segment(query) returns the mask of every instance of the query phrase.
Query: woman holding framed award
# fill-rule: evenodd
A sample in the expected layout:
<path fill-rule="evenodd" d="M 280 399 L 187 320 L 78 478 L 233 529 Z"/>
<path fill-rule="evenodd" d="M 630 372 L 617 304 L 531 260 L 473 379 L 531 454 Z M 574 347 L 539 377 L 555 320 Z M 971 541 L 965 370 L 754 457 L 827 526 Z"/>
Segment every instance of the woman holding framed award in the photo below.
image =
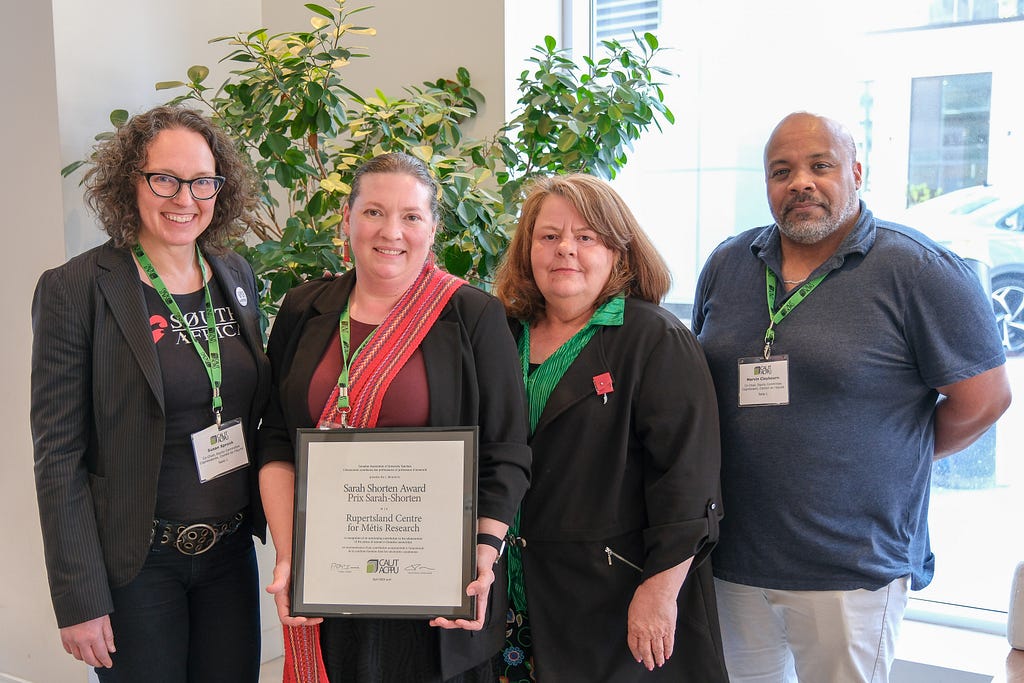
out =
<path fill-rule="evenodd" d="M 268 347 L 275 387 L 258 437 L 261 487 L 278 558 L 271 587 L 286 634 L 286 681 L 495 681 L 490 659 L 501 647 L 506 610 L 505 567 L 499 556 L 505 534 L 529 482 L 530 451 L 526 444 L 525 398 L 514 345 L 501 304 L 496 299 L 437 269 L 430 251 L 439 220 L 438 187 L 425 165 L 410 155 L 394 153 L 377 156 L 359 168 L 343 211 L 343 226 L 356 266 L 343 276 L 304 283 L 287 294 L 273 328 Z M 476 598 L 477 612 L 473 620 L 291 617 L 288 591 L 292 570 L 293 495 L 295 488 L 295 429 L 318 426 L 329 428 L 479 426 L 477 576 L 465 589 Z"/>

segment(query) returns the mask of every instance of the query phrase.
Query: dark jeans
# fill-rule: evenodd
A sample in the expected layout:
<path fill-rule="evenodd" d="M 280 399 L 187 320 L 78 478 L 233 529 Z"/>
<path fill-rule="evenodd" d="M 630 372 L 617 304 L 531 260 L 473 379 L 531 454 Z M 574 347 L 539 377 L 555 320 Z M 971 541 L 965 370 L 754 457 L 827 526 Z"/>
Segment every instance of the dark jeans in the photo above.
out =
<path fill-rule="evenodd" d="M 254 683 L 258 681 L 260 664 L 260 627 L 258 572 L 252 537 L 246 524 L 234 533 L 222 539 L 204 554 L 188 557 L 169 545 L 151 550 L 140 574 L 126 586 L 112 590 L 114 610 L 110 617 L 116 650 L 111 669 L 97 668 L 97 675 L 102 683 Z"/>

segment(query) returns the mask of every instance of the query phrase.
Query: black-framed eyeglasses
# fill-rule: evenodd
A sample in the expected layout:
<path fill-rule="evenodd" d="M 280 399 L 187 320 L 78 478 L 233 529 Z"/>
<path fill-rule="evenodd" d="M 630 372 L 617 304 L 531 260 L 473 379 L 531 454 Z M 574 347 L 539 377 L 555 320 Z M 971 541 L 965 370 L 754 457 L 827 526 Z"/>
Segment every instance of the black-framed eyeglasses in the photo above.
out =
<path fill-rule="evenodd" d="M 224 176 L 215 176 L 201 177 L 188 180 L 164 173 L 154 172 L 141 172 L 151 190 L 156 196 L 164 198 L 174 198 L 178 193 L 182 185 L 187 185 L 193 198 L 200 201 L 212 199 L 224 185 L 225 180 Z"/>

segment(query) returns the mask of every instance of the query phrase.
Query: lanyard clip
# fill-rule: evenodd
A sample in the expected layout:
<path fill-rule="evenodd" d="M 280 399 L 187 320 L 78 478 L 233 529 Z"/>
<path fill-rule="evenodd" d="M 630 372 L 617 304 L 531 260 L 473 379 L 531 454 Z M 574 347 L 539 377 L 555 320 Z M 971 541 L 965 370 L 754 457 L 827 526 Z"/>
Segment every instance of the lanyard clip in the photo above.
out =
<path fill-rule="evenodd" d="M 770 326 L 765 333 L 763 353 L 764 360 L 769 360 L 771 355 L 771 349 L 775 336 L 774 330 Z"/>

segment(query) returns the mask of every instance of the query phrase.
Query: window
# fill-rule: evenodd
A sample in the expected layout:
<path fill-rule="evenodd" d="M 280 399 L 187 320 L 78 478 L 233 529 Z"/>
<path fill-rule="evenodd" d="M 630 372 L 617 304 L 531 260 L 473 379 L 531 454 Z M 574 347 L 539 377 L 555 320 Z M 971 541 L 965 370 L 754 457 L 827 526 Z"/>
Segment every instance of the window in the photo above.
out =
<path fill-rule="evenodd" d="M 1018 0 L 932 0 L 929 15 L 929 23 L 936 24 L 960 22 L 970 22 L 1018 17 L 1024 14 L 1024 4 Z"/>
<path fill-rule="evenodd" d="M 660 18 L 660 0 L 595 0 L 593 32 L 596 42 L 611 39 L 623 41 L 631 38 L 633 31 L 641 35 L 645 32 L 657 30 Z"/>
<path fill-rule="evenodd" d="M 937 611 L 969 609 L 952 619 L 959 624 L 998 631 L 1004 629 L 1013 569 L 1024 557 L 1024 542 L 1016 525 L 1024 516 L 1024 459 L 1018 455 L 1024 437 L 1024 317 L 1024 172 L 1019 161 L 1024 157 L 1024 93 L 1024 63 L 1018 53 L 1024 41 L 1024 0 L 939 0 L 766 3 L 750 0 L 720 3 L 703 0 L 693 3 L 662 3 L 656 33 L 662 45 L 674 47 L 661 63 L 678 74 L 663 86 L 678 123 L 643 137 L 615 184 L 671 266 L 675 283 L 667 301 L 685 318 L 698 274 L 710 251 L 724 239 L 743 230 L 772 222 L 766 203 L 761 154 L 771 128 L 786 113 L 799 109 L 826 113 L 847 123 L 857 141 L 859 158 L 866 166 L 865 201 L 881 218 L 900 219 L 915 186 L 925 186 L 932 201 L 919 204 L 920 216 L 913 225 L 976 261 L 1004 330 L 1009 372 L 1018 400 L 993 430 L 975 446 L 936 467 L 931 495 L 931 541 L 937 559 L 935 580 L 927 590 L 912 594 L 911 615 L 933 617 Z M 610 2 L 592 1 L 591 11 Z"/>
<path fill-rule="evenodd" d="M 910 153 L 908 176 L 909 203 L 969 186 L 985 184 L 987 180 L 992 73 L 975 74 L 914 78 L 911 87 L 911 115 L 909 135 Z"/>

